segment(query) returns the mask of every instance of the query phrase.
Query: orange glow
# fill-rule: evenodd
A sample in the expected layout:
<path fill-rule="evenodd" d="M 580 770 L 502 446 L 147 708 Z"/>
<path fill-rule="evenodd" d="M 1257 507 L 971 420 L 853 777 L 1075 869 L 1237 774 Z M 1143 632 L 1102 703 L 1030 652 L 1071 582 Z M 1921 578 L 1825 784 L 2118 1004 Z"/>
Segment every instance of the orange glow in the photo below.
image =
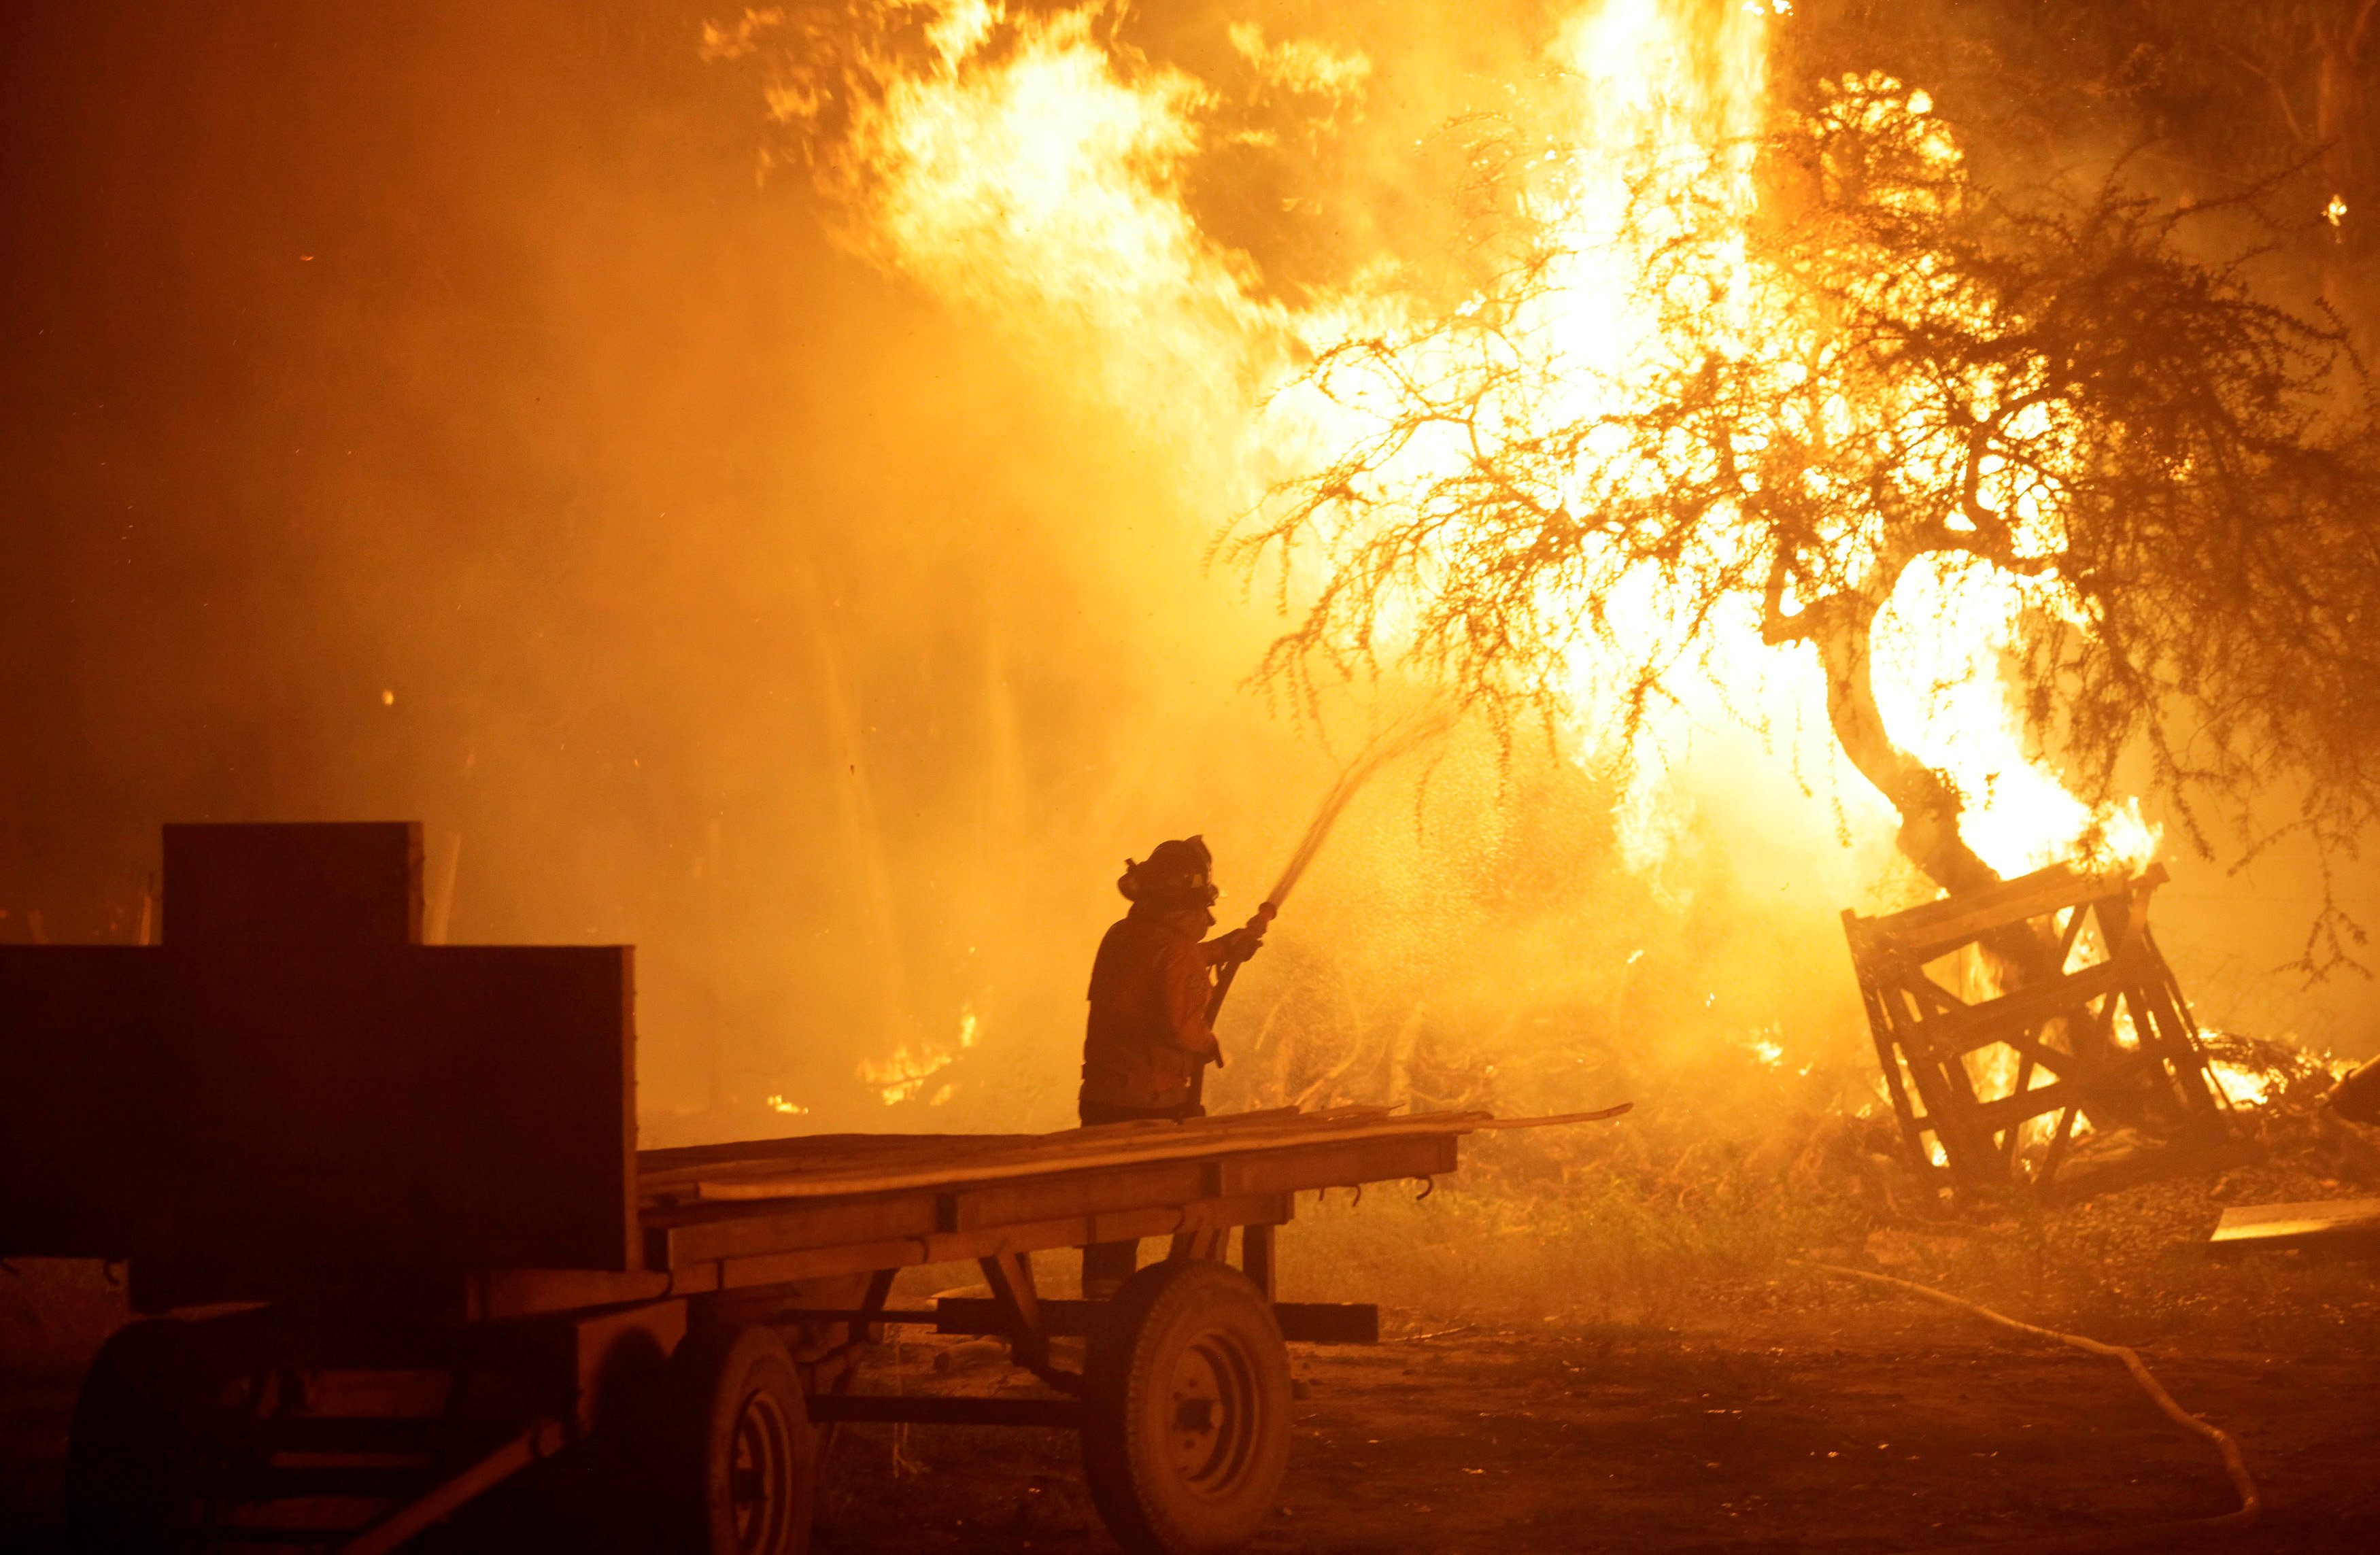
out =
<path fill-rule="evenodd" d="M 918 1098 L 931 1080 L 956 1061 L 963 1052 L 975 1047 L 978 1037 L 978 1019 L 971 1008 L 963 1011 L 955 1048 L 929 1041 L 917 1046 L 904 1044 L 884 1060 L 864 1059 L 857 1067 L 858 1076 L 875 1089 L 885 1105 L 894 1105 Z M 928 1099 L 928 1105 L 943 1105 L 955 1094 L 955 1083 L 944 1083 Z"/>
<path fill-rule="evenodd" d="M 1548 284 L 1488 329 L 1451 330 L 1384 268 L 1289 297 L 1265 286 L 1254 261 L 1204 230 L 1188 194 L 1193 168 L 1225 135 L 1214 88 L 1116 43 L 1103 7 L 1025 13 L 991 0 L 928 0 L 922 47 L 882 33 L 840 50 L 800 47 L 782 12 L 755 10 L 707 41 L 715 58 L 759 53 L 769 62 L 771 115 L 806 148 L 853 249 L 1038 349 L 1090 347 L 1103 394 L 1197 448 L 1220 518 L 1378 428 L 1412 381 L 1459 392 L 1521 353 L 1520 388 L 1475 407 L 1483 426 L 1518 439 L 1633 407 L 1682 352 L 1711 345 L 1786 382 L 1805 359 L 1814 325 L 1796 310 L 1791 277 L 1764 272 L 1746 237 L 1757 204 L 1753 142 L 1771 121 L 1766 74 L 1768 21 L 1786 1 L 1601 0 L 1574 9 L 1538 62 L 1556 78 L 1557 118 L 1519 191 L 1520 238 L 1551 256 Z M 2003 875 L 2076 855 L 2138 866 L 2160 843 L 2133 803 L 2088 807 L 2033 754 L 2000 681 L 2014 619 L 2026 611 L 2081 624 L 2061 585 L 1930 556 L 1900 576 L 1875 637 L 1876 697 L 1894 741 L 1956 784 L 1968 844 Z M 1821 859 L 1836 839 L 1889 837 L 1898 819 L 1883 798 L 1840 766 L 1829 730 L 1823 676 L 1807 646 L 1764 647 L 1755 602 L 1738 593 L 1709 651 L 1685 661 L 1645 731 L 1620 808 L 1623 854 L 1652 871 L 1680 844 L 1712 783 L 1767 811 L 1815 798 L 1790 821 L 1758 818 L 1759 845 L 1801 847 L 1812 860 L 1791 870 L 1806 888 L 1850 891 L 1874 876 Z M 1229 41 L 1273 92 L 1293 94 L 1318 124 L 1362 114 L 1376 65 L 1362 55 L 1239 25 Z M 1833 107 L 1937 168 L 1956 168 L 1962 153 L 1925 92 L 1876 75 L 1841 82 Z M 1682 641 L 1685 592 L 1649 566 L 1624 573 L 1598 603 L 1631 638 Z M 1582 642 L 1569 671 L 1570 739 L 1580 761 L 1608 759 L 1612 669 Z M 1388 500 L 1474 456 L 1464 434 L 1450 424 L 1409 440 L 1378 473 Z M 1954 458 L 1904 408 L 1821 402 L 1797 434 L 1888 425 L 1908 435 L 1914 463 Z M 1982 490 L 2030 551 L 2055 545 L 2057 515 L 2010 471 L 1985 468 Z M 918 1098 L 957 1051 L 929 1040 L 860 1066 L 887 1104 Z M 1395 347 L 1334 379 L 1327 395 L 1293 373 L 1300 356 L 1360 333 Z M 1576 489 L 1541 493 L 1558 504 L 1625 494 L 1659 472 L 1609 468 L 1612 452 L 1588 444 Z M 1711 576 L 1743 570 L 1752 528 L 1722 526 L 1683 566 Z M 1665 292 L 1644 285 L 1656 253 L 1690 256 Z M 1839 543 L 1853 552 L 1878 540 L 1846 525 Z M 1671 334 L 1682 310 L 1697 320 L 1694 342 Z M 1694 770 L 1705 751 L 1723 759 L 1715 781 Z M 1493 299 L 1475 295 L 1452 312 L 1473 318 Z"/>

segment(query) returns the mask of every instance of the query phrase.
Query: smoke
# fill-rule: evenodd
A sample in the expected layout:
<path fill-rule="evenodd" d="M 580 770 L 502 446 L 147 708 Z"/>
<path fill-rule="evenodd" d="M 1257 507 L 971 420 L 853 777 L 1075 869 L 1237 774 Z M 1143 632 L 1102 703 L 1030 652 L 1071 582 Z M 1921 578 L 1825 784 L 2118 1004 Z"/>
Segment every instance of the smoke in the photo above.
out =
<path fill-rule="evenodd" d="M 1391 273 L 1416 296 L 1460 287 L 1462 144 L 1438 127 L 1536 89 L 1549 18 L 1409 7 L 1314 26 L 1301 6 L 1149 7 L 1073 19 L 1050 6 L 978 35 L 956 6 L 882 42 L 909 69 L 978 46 L 1004 68 L 958 95 L 972 117 L 892 146 L 951 199 L 910 205 L 880 174 L 799 160 L 804 114 L 892 114 L 900 102 L 861 58 L 820 109 L 745 54 L 723 6 L 545 0 L 337 11 L 288 2 L 22 16 L 7 43 L 6 280 L 18 340 L 0 430 L 17 482 L 0 613 L 10 674 L 0 711 L 0 936 L 129 940 L 165 820 L 422 819 L 459 942 L 636 943 L 648 1142 L 823 1127 L 1054 1127 L 1070 1121 L 1086 973 L 1122 858 L 1194 831 L 1217 845 L 1229 918 L 1250 911 L 1339 770 L 1401 691 L 1360 687 L 1315 731 L 1243 684 L 1279 619 L 1204 561 L 1213 537 L 1297 448 L 1249 408 L 1268 377 L 1347 313 L 1354 278 Z M 1365 791 L 1236 991 L 1224 1039 L 1253 1055 L 1299 1023 L 1434 1034 L 1488 1064 L 1587 1037 L 1686 1075 L 1710 1051 L 1775 1041 L 1802 1062 L 1863 1039 L 1833 918 L 1889 870 L 1874 837 L 1841 846 L 1825 740 L 1706 727 L 1653 808 L 1670 841 L 1630 869 L 1613 817 L 1627 795 L 1569 757 L 1468 732 Z M 1149 199 L 1112 208 L 1087 250 L 1131 261 L 1094 285 L 1045 249 L 1089 156 Z M 1038 141 L 1032 72 L 1063 72 L 1111 111 L 1102 139 Z M 1009 136 L 1051 188 L 977 186 L 985 136 Z M 1788 782 L 1730 782 L 1727 763 L 1757 758 Z"/>

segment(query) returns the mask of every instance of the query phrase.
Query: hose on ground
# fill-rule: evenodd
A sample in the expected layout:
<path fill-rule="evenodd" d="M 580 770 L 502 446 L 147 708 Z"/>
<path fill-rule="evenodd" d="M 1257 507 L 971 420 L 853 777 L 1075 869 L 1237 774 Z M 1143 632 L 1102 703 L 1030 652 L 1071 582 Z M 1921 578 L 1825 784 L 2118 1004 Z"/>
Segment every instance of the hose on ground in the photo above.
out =
<path fill-rule="evenodd" d="M 2078 1535 L 2065 1539 L 2022 1541 L 2028 1550 L 2110 1550 L 2160 1543 L 2180 1533 L 2227 1533 L 2243 1531 L 2255 1524 L 2262 1511 L 2262 1496 L 2232 1436 L 2183 1409 L 2158 1381 L 2132 1349 L 2022 1322 L 1971 1301 L 1917 1282 L 1855 1269 L 1794 1260 L 1802 1267 L 1830 1275 L 1898 1289 L 1935 1302 L 1966 1310 L 1999 1326 L 2095 1354 L 2117 1358 L 2158 1408 L 2180 1427 L 2214 1443 L 2241 1502 L 2235 1511 L 2210 1518 L 2186 1520 L 2114 1533 Z"/>

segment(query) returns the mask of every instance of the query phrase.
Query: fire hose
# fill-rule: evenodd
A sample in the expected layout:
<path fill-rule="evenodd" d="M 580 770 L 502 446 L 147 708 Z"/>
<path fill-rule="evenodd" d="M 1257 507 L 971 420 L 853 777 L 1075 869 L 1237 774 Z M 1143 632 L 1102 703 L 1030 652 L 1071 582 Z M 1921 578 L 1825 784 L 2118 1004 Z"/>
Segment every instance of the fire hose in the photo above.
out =
<path fill-rule="evenodd" d="M 1826 1264 L 1805 1263 L 1802 1266 L 1822 1273 L 1894 1288 L 1970 1312 L 2002 1327 L 2119 1360 L 2158 1409 L 2183 1428 L 2214 1443 L 2241 1502 L 2236 1511 L 2209 1518 L 2184 1520 L 2131 1529 L 2019 1541 L 2028 1551 L 2103 1551 L 2159 1544 L 2181 1533 L 2224 1533 L 2243 1531 L 2256 1523 L 2262 1509 L 2262 1496 L 2234 1440 L 2226 1432 L 2181 1408 L 2131 1348 L 2022 1322 L 1983 1306 L 1917 1282 L 1872 1272 Z M 1962 1547 L 1975 1549 L 2014 1548 L 2014 1542 Z"/>
<path fill-rule="evenodd" d="M 1298 846 L 1242 931 L 1260 938 L 1321 846 L 1339 816 L 1364 784 L 1388 763 L 1450 730 L 1455 719 L 1451 710 L 1439 708 L 1400 721 L 1374 737 L 1342 772 L 1326 796 Z M 1206 1021 L 1211 1030 L 1244 961 L 1227 962 L 1219 973 L 1206 1010 Z M 1193 1082 L 1192 1101 L 1202 1102 L 1205 1070 L 1202 1065 Z M 1213 1063 L 1220 1068 L 1223 1062 L 1219 1049 Z"/>

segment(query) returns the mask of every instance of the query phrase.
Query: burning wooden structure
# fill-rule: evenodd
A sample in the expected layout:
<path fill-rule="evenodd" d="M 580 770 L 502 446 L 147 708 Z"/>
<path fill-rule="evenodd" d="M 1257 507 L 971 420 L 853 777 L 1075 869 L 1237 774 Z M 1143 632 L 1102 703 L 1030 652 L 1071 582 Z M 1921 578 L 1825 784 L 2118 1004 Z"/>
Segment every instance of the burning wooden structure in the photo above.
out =
<path fill-rule="evenodd" d="M 2149 899 L 2168 877 L 2160 865 L 2135 876 L 2058 864 L 2010 881 L 1891 914 L 1864 917 L 1847 908 L 1841 917 L 1888 1091 L 1900 1119 L 1911 1161 L 1921 1176 L 1963 1195 L 2021 1185 L 2049 1188 L 2072 1154 L 2079 1119 L 2097 1129 L 2131 1128 L 2182 1150 L 2220 1148 L 2228 1139 L 2228 1102 L 2211 1075 L 2188 1004 L 2146 922 Z M 2008 990 L 1975 998 L 1951 990 L 1978 955 L 2026 971 Z"/>

